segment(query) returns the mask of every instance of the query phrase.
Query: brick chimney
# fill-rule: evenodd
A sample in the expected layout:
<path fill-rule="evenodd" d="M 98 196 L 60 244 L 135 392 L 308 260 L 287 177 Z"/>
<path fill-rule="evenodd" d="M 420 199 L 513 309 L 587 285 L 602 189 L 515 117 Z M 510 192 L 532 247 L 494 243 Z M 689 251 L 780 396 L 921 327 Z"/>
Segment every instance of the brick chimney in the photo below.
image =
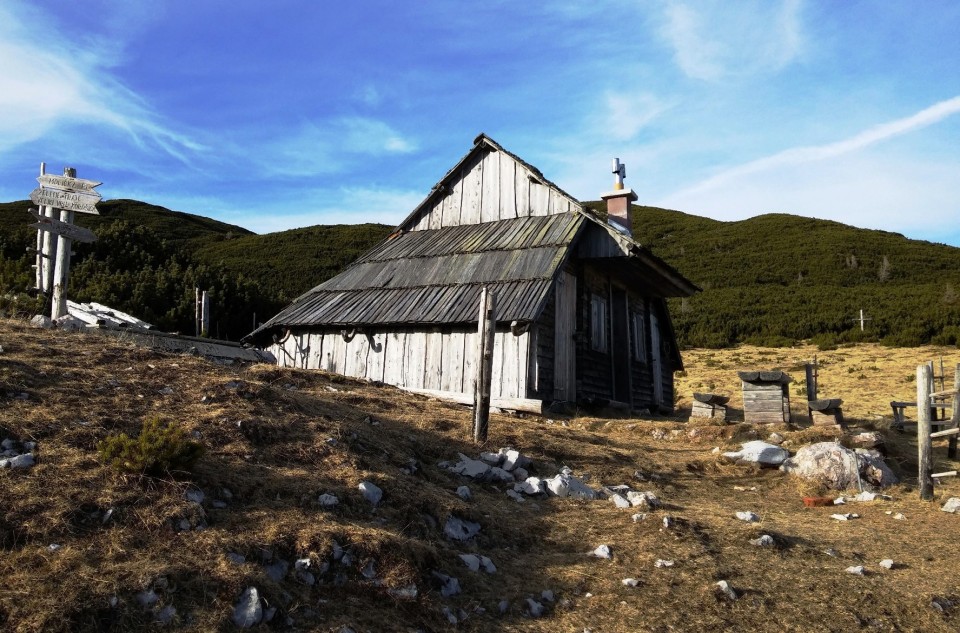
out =
<path fill-rule="evenodd" d="M 632 217 L 630 204 L 638 199 L 637 195 L 630 189 L 625 189 L 623 182 L 625 175 L 625 164 L 621 163 L 618 157 L 612 160 L 612 172 L 615 176 L 614 190 L 610 192 L 601 194 L 601 198 L 607 203 L 608 224 L 627 235 L 632 237 Z"/>

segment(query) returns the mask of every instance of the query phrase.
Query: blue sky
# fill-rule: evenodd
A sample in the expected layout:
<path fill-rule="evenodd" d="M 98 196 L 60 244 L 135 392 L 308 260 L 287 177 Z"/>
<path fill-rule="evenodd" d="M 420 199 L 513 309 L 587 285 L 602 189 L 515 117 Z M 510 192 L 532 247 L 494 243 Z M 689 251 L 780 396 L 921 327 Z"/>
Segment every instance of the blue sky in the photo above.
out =
<path fill-rule="evenodd" d="M 476 134 L 484 131 L 580 200 L 592 200 L 612 185 L 609 162 L 615 155 L 627 164 L 627 182 L 645 203 L 728 221 L 776 211 L 823 218 L 960 246 L 960 3 L 864 1 L 612 2 L 307 2 L 90 0 L 82 2 L 4 0 L 0 5 L 0 200 L 26 199 L 43 160 L 51 173 L 75 165 L 80 177 L 101 180 L 104 198 L 134 198 L 267 232 L 317 224 L 400 221 L 470 147 Z"/>

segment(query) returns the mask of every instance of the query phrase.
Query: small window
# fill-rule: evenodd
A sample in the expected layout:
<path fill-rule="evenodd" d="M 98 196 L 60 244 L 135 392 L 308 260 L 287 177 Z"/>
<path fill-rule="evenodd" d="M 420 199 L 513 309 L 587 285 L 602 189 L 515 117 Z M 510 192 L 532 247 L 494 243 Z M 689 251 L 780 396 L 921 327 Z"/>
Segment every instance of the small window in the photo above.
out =
<path fill-rule="evenodd" d="M 593 294 L 591 297 L 591 346 L 594 351 L 607 352 L 607 304 L 605 299 L 599 295 Z"/>
<path fill-rule="evenodd" d="M 632 312 L 632 336 L 634 360 L 641 362 L 647 362 L 646 337 L 646 329 L 644 316 L 642 313 Z"/>

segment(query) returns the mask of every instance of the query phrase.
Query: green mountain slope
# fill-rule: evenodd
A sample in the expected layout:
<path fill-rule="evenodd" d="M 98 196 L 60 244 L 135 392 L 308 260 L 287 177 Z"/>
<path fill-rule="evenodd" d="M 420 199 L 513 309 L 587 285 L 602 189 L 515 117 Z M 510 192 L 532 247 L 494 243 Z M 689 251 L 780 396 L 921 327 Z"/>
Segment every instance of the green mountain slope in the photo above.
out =
<path fill-rule="evenodd" d="M 748 340 L 768 344 L 784 343 L 797 339 L 814 338 L 824 343 L 868 339 L 910 345 L 932 341 L 954 345 L 960 337 L 960 248 L 909 239 L 894 233 L 856 228 L 836 222 L 772 213 L 737 222 L 721 222 L 661 208 L 633 206 L 634 237 L 703 288 L 703 292 L 687 300 L 674 301 L 673 319 L 684 344 L 698 346 L 722 346 Z M 862 308 L 869 319 L 862 334 L 854 319 Z M 603 203 L 590 203 L 597 210 Z"/>
<path fill-rule="evenodd" d="M 333 276 L 389 234 L 393 227 L 377 224 L 315 226 L 262 235 L 250 235 L 234 239 L 208 242 L 197 249 L 195 255 L 201 261 L 241 273 L 275 293 L 279 300 L 287 302 L 320 283 Z"/>
<path fill-rule="evenodd" d="M 700 295 L 672 302 L 672 316 L 682 345 L 719 347 L 747 341 L 771 346 L 809 338 L 823 345 L 860 340 L 879 340 L 893 345 L 956 344 L 960 338 L 960 248 L 907 239 L 898 234 L 855 228 L 834 222 L 774 213 L 736 222 L 722 222 L 661 208 L 634 206 L 634 234 L 637 239 L 704 289 Z M 214 302 L 215 335 L 237 339 L 303 292 L 333 276 L 388 234 L 392 227 L 377 224 L 317 226 L 263 235 L 215 220 L 130 200 L 114 200 L 100 203 L 101 216 L 81 216 L 77 222 L 96 231 L 101 238 L 93 245 L 76 245 L 70 295 L 81 301 L 96 300 L 137 315 L 166 329 L 189 331 L 193 328 L 193 287 L 211 290 Z M 35 232 L 29 228 L 28 201 L 0 204 L 0 292 L 20 291 L 33 284 L 32 258 L 25 249 L 35 243 Z M 862 334 L 855 319 L 862 308 L 869 319 Z M 587 203 L 602 216 L 604 203 Z M 10 309 L 9 299 L 1 299 L 0 308 Z"/>

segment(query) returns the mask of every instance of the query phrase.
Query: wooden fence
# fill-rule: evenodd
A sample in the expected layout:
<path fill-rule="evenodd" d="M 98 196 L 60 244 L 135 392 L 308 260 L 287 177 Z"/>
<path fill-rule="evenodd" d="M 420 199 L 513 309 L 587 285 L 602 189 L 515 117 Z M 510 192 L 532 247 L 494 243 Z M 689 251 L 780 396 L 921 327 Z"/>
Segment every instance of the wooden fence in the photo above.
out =
<path fill-rule="evenodd" d="M 947 454 L 949 459 L 957 459 L 957 440 L 960 433 L 960 363 L 956 366 L 953 390 L 943 390 L 944 379 L 941 362 L 941 390 L 933 391 L 933 362 L 917 366 L 917 392 L 918 474 L 921 498 L 928 501 L 933 498 L 934 480 L 957 475 L 957 470 L 933 473 L 932 458 L 932 439 L 948 438 L 948 449 Z M 932 432 L 934 412 L 938 409 L 932 406 L 947 398 L 951 399 L 952 416 L 947 428 L 937 432 Z"/>

